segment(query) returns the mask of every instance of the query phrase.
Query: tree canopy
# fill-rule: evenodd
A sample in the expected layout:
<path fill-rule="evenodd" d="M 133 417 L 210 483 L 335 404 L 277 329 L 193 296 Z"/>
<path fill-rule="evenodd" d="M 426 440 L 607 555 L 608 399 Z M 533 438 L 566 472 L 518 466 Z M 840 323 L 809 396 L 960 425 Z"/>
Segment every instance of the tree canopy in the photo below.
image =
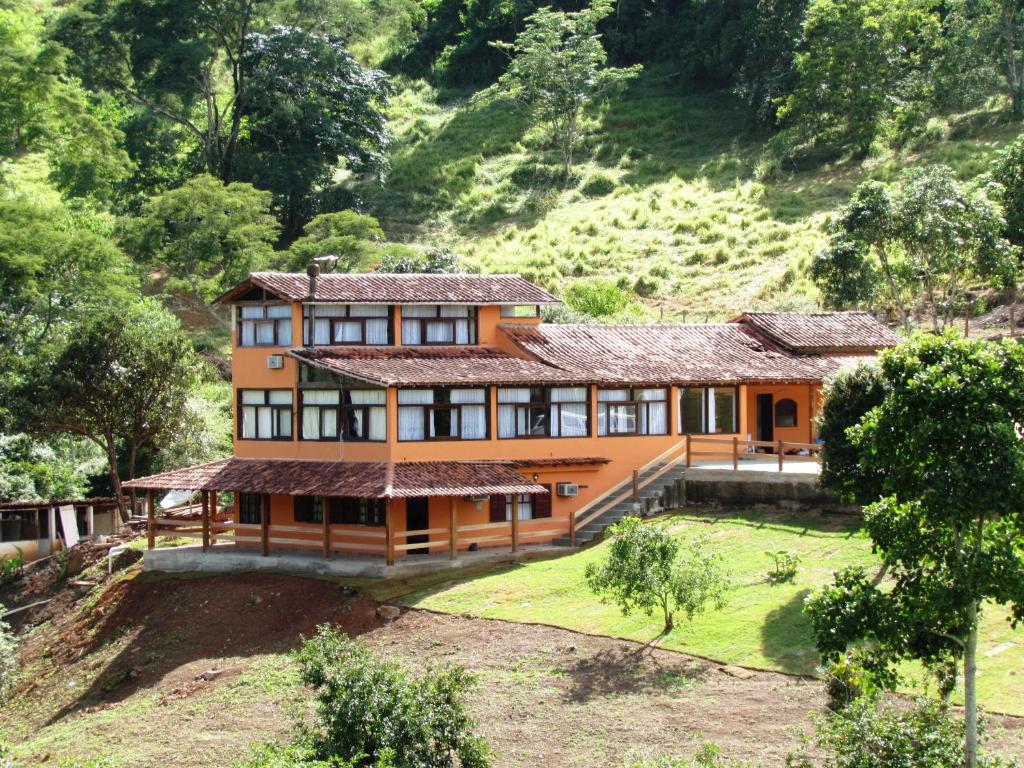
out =
<path fill-rule="evenodd" d="M 986 601 L 1008 604 L 1014 624 L 1024 618 L 1024 514 L 1024 443 L 1018 426 L 1024 422 L 1024 349 L 1014 341 L 967 341 L 948 331 L 942 336 L 918 335 L 881 356 L 884 398 L 850 431 L 864 471 L 880 480 L 880 498 L 865 508 L 865 526 L 894 583 L 891 589 L 874 585 L 862 568 L 848 568 L 837 575 L 833 584 L 814 593 L 807 602 L 819 649 L 827 660 L 835 661 L 851 647 L 857 648 L 865 665 L 890 685 L 895 681 L 900 660 L 918 658 L 939 672 L 946 692 L 954 681 L 953 666 L 962 659 L 966 716 L 965 765 L 977 765 L 976 661 L 979 619 Z"/>

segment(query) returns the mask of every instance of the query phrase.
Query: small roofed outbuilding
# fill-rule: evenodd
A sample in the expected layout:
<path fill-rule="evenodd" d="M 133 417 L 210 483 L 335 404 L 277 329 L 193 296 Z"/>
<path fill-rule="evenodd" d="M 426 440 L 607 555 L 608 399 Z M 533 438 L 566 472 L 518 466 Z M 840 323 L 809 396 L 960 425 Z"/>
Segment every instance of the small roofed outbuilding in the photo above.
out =
<path fill-rule="evenodd" d="M 730 321 L 744 327 L 753 335 L 769 344 L 777 345 L 793 353 L 806 355 L 869 354 L 899 343 L 900 337 L 867 312 L 828 312 L 806 313 L 766 312 L 746 312 Z"/>
<path fill-rule="evenodd" d="M 545 290 L 516 275 L 444 274 L 330 273 L 317 275 L 314 279 L 304 273 L 254 272 L 250 277 L 217 298 L 214 303 L 229 303 L 243 299 L 255 289 L 261 289 L 283 300 L 359 304 L 540 305 L 556 305 L 562 303 Z"/>
<path fill-rule="evenodd" d="M 123 487 L 150 490 L 186 489 L 204 491 L 229 491 L 245 493 L 387 499 L 427 496 L 489 496 L 495 494 L 546 494 L 549 488 L 527 480 L 509 464 L 493 462 L 436 461 L 408 462 L 313 461 L 309 460 L 257 459 L 234 457 L 128 481 Z"/>

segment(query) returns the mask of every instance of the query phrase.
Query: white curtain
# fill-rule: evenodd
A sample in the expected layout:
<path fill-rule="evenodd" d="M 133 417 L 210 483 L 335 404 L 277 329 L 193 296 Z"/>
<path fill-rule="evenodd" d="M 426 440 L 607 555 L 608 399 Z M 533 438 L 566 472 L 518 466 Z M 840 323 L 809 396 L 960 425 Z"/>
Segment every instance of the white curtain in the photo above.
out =
<path fill-rule="evenodd" d="M 637 400 L 651 403 L 645 407 L 641 407 L 641 419 L 640 430 L 641 434 L 657 435 L 667 434 L 668 430 L 667 420 L 668 416 L 667 399 L 667 393 L 664 388 L 638 390 L 635 395 Z"/>
<path fill-rule="evenodd" d="M 302 413 L 302 435 L 303 439 L 320 439 L 319 424 L 320 408 L 316 407 L 304 407 Z"/>
<path fill-rule="evenodd" d="M 483 389 L 453 389 L 450 393 L 450 401 L 454 404 L 461 404 L 462 434 L 462 439 L 484 439 L 486 435 L 486 413 L 487 391 Z"/>
<path fill-rule="evenodd" d="M 362 333 L 362 324 L 358 321 L 343 321 L 335 325 L 334 343 L 358 344 L 363 342 Z"/>
<path fill-rule="evenodd" d="M 717 432 L 716 425 L 717 419 L 715 399 L 715 388 L 709 388 L 706 390 L 707 394 L 707 402 L 710 403 L 710 407 L 706 409 L 707 427 L 707 432 L 713 434 Z"/>
<path fill-rule="evenodd" d="M 253 322 L 243 320 L 241 326 L 241 337 L 240 346 L 253 346 L 255 343 L 255 328 Z"/>
<path fill-rule="evenodd" d="M 386 401 L 386 394 L 385 390 L 350 390 L 348 393 L 350 402 L 355 405 L 383 405 Z M 431 390 L 425 390 L 427 393 Z"/>
<path fill-rule="evenodd" d="M 242 437 L 246 439 L 252 439 L 256 437 L 256 407 L 247 406 L 243 408 L 242 433 Z"/>
<path fill-rule="evenodd" d="M 587 421 L 586 387 L 556 387 L 549 390 L 549 398 L 552 403 L 559 403 L 559 406 L 552 405 L 550 414 L 551 424 L 551 436 L 585 436 L 587 432 Z M 556 417 L 556 410 L 561 414 Z"/>
<path fill-rule="evenodd" d="M 424 409 L 420 407 L 411 407 L 435 402 L 433 390 L 425 389 L 421 390 L 398 390 L 398 401 L 400 406 L 398 416 L 399 440 L 425 440 L 424 427 Z"/>
<path fill-rule="evenodd" d="M 332 408 L 323 409 L 319 406 L 337 406 L 340 401 L 340 393 L 336 390 L 305 390 L 302 394 L 302 435 L 304 439 L 313 439 L 337 437 L 337 424 L 336 411 Z M 323 433 L 319 432 L 321 416 L 323 417 Z"/>
<path fill-rule="evenodd" d="M 349 317 L 364 317 L 387 318 L 389 313 L 387 305 L 363 305 L 358 304 L 350 306 Z"/>
<path fill-rule="evenodd" d="M 451 324 L 447 321 L 441 321 L 437 322 L 428 322 L 426 325 L 426 343 L 450 343 L 454 342 L 453 329 Z"/>
<path fill-rule="evenodd" d="M 386 439 L 386 390 L 350 390 L 348 394 L 350 402 L 354 405 L 368 405 L 375 406 L 368 409 L 369 425 L 359 423 L 361 435 L 370 440 L 377 441 L 382 441 Z M 355 413 L 361 414 L 360 410 Z"/>
<path fill-rule="evenodd" d="M 366 336 L 364 343 L 368 345 L 387 345 L 388 341 L 388 320 L 386 319 L 371 319 L 366 321 Z"/>
<path fill-rule="evenodd" d="M 419 345 L 425 340 L 421 338 L 421 324 L 417 321 L 409 323 L 404 322 L 405 318 L 413 318 L 436 317 L 438 309 L 436 305 L 403 305 L 401 309 L 402 323 L 402 343 L 408 345 Z"/>
<path fill-rule="evenodd" d="M 629 389 L 599 389 L 597 393 L 598 403 L 619 402 L 624 401 L 629 399 L 630 393 Z M 604 436 L 608 435 L 611 428 L 609 424 L 609 416 L 610 406 L 598 406 L 598 436 Z"/>
<path fill-rule="evenodd" d="M 368 439 L 375 441 L 384 441 L 386 438 L 386 409 L 383 407 L 373 407 L 369 409 L 369 416 L 370 422 L 369 426 Z"/>
<path fill-rule="evenodd" d="M 272 437 L 272 409 L 265 407 L 256 408 L 257 420 L 257 437 L 263 439 Z"/>
<path fill-rule="evenodd" d="M 267 345 L 272 344 L 274 340 L 274 325 L 272 321 L 263 321 L 256 323 L 256 343 Z"/>
<path fill-rule="evenodd" d="M 497 392 L 498 408 L 498 438 L 513 438 L 519 433 L 525 432 L 525 413 L 519 418 L 523 423 L 522 429 L 517 431 L 517 410 L 514 403 L 524 403 L 529 402 L 530 394 L 529 388 L 498 388 Z"/>

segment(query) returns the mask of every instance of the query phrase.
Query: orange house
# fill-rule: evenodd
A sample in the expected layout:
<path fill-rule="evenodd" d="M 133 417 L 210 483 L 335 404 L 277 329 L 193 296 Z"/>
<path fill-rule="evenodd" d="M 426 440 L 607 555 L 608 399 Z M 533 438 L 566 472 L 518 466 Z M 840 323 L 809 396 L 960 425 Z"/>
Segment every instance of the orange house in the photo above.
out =
<path fill-rule="evenodd" d="M 128 488 L 200 490 L 211 497 L 201 532 L 204 548 L 217 539 L 261 550 L 311 549 L 324 554 L 377 555 L 388 561 L 420 553 L 449 554 L 484 547 L 574 541 L 576 518 L 595 504 L 639 483 L 640 472 L 681 460 L 689 435 L 714 435 L 743 441 L 815 443 L 814 417 L 823 380 L 848 363 L 898 341 L 891 332 L 865 313 L 748 313 L 718 325 L 555 325 L 541 323 L 541 308 L 559 303 L 551 294 L 515 275 L 323 274 L 311 266 L 310 274 L 256 273 L 217 300 L 232 309 L 234 456 L 228 459 L 133 481 Z M 234 494 L 229 521 L 211 519 L 218 491 Z"/>

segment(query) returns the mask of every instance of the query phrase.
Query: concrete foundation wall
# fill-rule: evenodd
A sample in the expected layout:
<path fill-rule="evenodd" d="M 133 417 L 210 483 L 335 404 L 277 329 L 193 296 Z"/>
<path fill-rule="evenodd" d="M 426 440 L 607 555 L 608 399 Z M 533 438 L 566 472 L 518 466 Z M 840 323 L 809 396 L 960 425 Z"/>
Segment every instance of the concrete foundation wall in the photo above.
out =
<path fill-rule="evenodd" d="M 728 506 L 740 506 L 752 504 L 777 504 L 807 506 L 848 511 L 847 507 L 819 487 L 817 475 L 804 475 L 788 473 L 738 473 L 727 470 L 689 470 L 686 476 L 686 502 L 699 503 L 716 503 Z"/>

